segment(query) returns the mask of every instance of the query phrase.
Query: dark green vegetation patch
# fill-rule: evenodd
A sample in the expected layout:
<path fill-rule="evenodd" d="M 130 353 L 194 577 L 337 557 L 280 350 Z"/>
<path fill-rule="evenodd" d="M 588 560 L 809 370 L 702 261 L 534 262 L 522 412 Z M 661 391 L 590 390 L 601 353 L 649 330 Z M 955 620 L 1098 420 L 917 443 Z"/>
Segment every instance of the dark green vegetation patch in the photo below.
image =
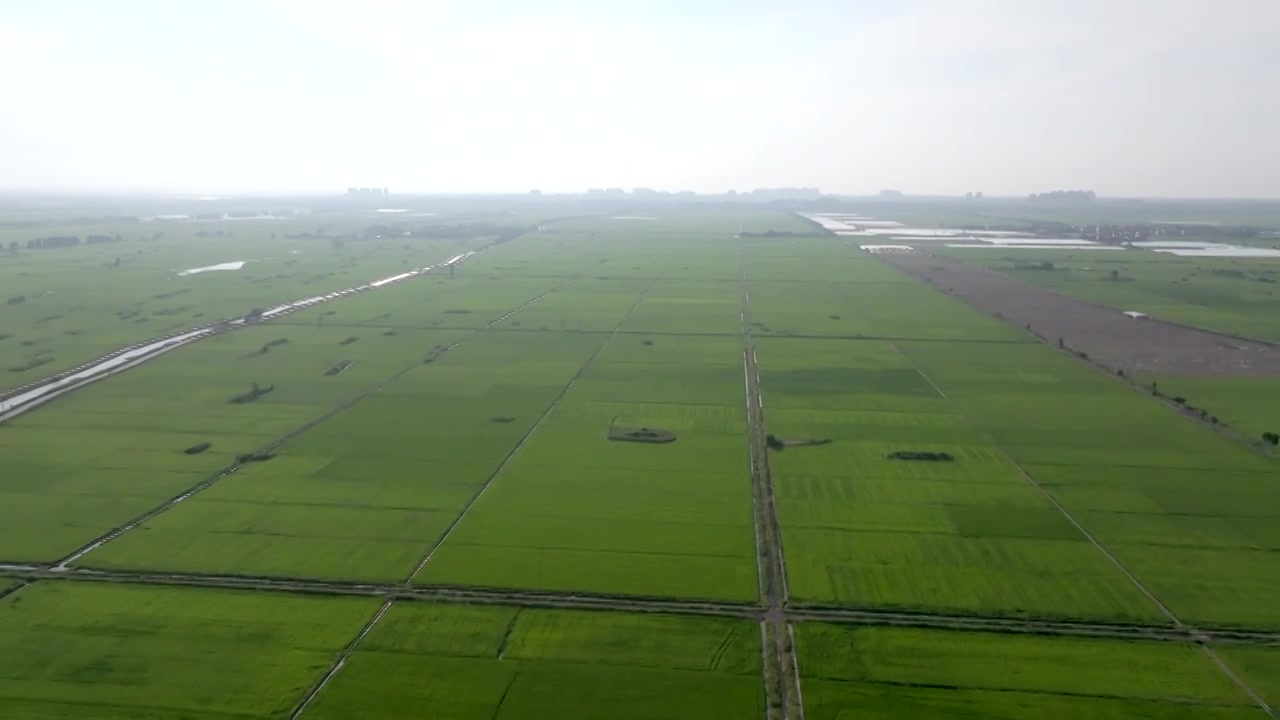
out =
<path fill-rule="evenodd" d="M 619 427 L 610 427 L 607 439 L 617 441 L 661 444 L 674 442 L 677 438 L 676 434 L 671 431 L 644 427 L 635 428 Z"/>

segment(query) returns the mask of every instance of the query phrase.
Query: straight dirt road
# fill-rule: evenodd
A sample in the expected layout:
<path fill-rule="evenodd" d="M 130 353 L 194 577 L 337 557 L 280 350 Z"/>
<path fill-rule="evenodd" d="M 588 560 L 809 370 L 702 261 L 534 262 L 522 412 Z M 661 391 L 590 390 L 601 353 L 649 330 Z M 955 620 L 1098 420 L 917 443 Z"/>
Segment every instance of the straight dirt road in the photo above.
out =
<path fill-rule="evenodd" d="M 763 624 L 767 717 L 785 720 L 801 720 L 804 716 L 798 667 L 791 628 L 788 622 L 786 611 L 789 595 L 781 535 L 778 522 L 769 463 L 764 407 L 753 335 L 747 275 L 739 254 L 738 261 L 743 347 L 744 384 L 747 415 L 750 468 L 752 480 L 761 595 L 765 610 Z"/>

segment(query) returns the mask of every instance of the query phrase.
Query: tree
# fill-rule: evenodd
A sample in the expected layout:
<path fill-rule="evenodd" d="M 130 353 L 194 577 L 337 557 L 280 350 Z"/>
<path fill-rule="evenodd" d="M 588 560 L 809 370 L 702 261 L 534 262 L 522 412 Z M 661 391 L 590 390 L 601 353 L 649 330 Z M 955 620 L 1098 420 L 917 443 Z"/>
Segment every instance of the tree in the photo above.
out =
<path fill-rule="evenodd" d="M 1263 441 L 1274 446 L 1280 445 L 1280 434 L 1273 432 L 1264 432 L 1262 435 Z"/>

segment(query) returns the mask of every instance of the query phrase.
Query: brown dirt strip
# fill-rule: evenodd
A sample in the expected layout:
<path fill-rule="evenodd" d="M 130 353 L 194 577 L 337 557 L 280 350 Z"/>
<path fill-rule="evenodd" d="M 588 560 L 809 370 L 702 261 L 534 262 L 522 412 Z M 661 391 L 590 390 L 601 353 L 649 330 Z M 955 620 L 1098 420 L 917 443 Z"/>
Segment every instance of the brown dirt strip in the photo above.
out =
<path fill-rule="evenodd" d="M 766 608 L 766 637 L 772 640 L 765 652 L 767 709 L 781 713 L 782 720 L 803 720 L 804 714 L 799 681 L 800 675 L 790 626 L 787 621 L 786 608 L 789 598 L 786 567 L 769 463 L 764 409 L 752 329 L 748 280 L 739 251 L 738 260 L 745 395 L 755 520 L 762 598 Z"/>
<path fill-rule="evenodd" d="M 919 252 L 876 256 L 880 260 L 922 280 L 988 314 L 1008 320 L 1056 343 L 1059 338 L 1069 347 L 1112 370 L 1124 370 L 1128 375 L 1280 376 L 1280 346 L 1237 338 L 1154 319 L 1134 320 L 1114 310 L 1041 289 L 1005 275 L 948 258 Z"/>
<path fill-rule="evenodd" d="M 64 568 L 96 549 L 157 516 L 240 470 L 248 463 L 237 461 L 210 476 L 183 492 L 83 546 L 57 562 L 55 566 Z M 368 388 L 339 405 L 328 410 L 319 416 L 279 436 L 249 455 L 254 456 L 272 452 L 283 444 L 357 404 L 422 364 L 420 360 L 416 360 L 386 379 Z M 444 352 L 457 347 L 468 339 L 495 326 L 503 318 L 499 318 L 444 347 Z M 574 278 L 570 278 L 559 285 L 535 297 L 503 316 L 504 318 L 532 304 L 569 284 Z"/>

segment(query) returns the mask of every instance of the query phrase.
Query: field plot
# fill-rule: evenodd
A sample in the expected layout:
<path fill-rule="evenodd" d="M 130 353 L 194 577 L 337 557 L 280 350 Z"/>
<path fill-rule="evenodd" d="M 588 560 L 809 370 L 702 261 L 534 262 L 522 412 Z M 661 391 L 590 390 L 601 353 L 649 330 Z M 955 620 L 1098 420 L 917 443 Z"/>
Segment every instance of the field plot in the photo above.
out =
<path fill-rule="evenodd" d="M 418 577 L 421 582 L 650 595 L 750 600 L 756 596 L 756 586 L 750 491 L 747 477 L 739 343 L 735 339 L 660 336 L 649 346 L 632 336 L 617 335 L 609 342 L 548 419 L 464 519 Z M 610 427 L 655 427 L 677 434 L 674 444 L 657 444 L 609 441 Z"/>
<path fill-rule="evenodd" d="M 652 283 L 642 279 L 594 279 L 584 278 L 574 280 L 559 291 L 499 323 L 497 327 L 501 329 L 522 329 L 532 331 L 584 332 L 611 332 Z"/>
<path fill-rule="evenodd" d="M 596 337 L 558 334 L 481 333 L 429 364 L 421 365 L 358 404 L 281 447 L 270 463 L 257 463 L 85 557 L 80 563 L 93 567 L 185 571 L 356 580 L 403 580 L 413 571 L 423 554 L 541 415 L 601 340 Z"/>
<path fill-rule="evenodd" d="M 803 676 L 806 716 L 811 720 L 918 718 L 922 719 L 991 718 L 1018 720 L 1104 718 L 1182 718 L 1245 719 L 1263 716 L 1256 705 L 1213 665 L 1201 649 L 1191 644 L 1025 636 L 880 628 L 855 628 L 805 623 L 795 629 Z"/>
<path fill-rule="evenodd" d="M 220 335 L 162 356 L 136 369 L 82 389 L 0 427 L 0 446 L 6 466 L 0 488 L 0 558 L 13 561 L 46 561 L 56 559 L 124 521 L 177 494 L 272 439 L 323 414 L 326 410 L 414 363 L 433 346 L 451 341 L 458 334 L 422 331 L 385 336 L 380 329 L 363 328 L 359 342 L 344 343 L 353 333 L 347 329 L 304 327 L 283 328 L 266 325 Z M 230 400 L 250 392 L 254 384 L 271 391 L 250 402 L 236 403 Z M 351 363 L 338 375 L 324 373 L 342 362 Z"/>
<path fill-rule="evenodd" d="M 1275 462 L 1256 454 L 1075 361 L 1044 346 L 994 348 L 984 344 L 899 343 L 899 347 L 962 410 L 1123 562 L 1157 597 L 1185 622 L 1280 627 L 1280 613 L 1271 599 L 1280 589 L 1280 567 L 1274 561 L 1278 508 Z"/>
<path fill-rule="evenodd" d="M 957 339 L 1027 342 L 1031 339 L 1001 322 L 973 312 L 938 293 L 921 292 L 915 280 L 893 268 L 873 260 L 836 238 L 808 240 L 801 246 L 791 243 L 748 245 L 743 254 L 743 265 L 748 275 L 755 332 L 761 336 L 816 336 L 953 340 Z"/>
<path fill-rule="evenodd" d="M 1280 285 L 1275 284 L 1280 273 L 1280 260 L 1263 258 L 1181 257 L 1145 250 L 1131 250 L 1107 253 L 1081 251 L 973 250 L 938 248 L 941 253 L 979 265 L 1053 291 L 1120 310 L 1136 310 L 1161 319 L 1240 336 L 1280 342 Z M 1047 261 L 1052 269 L 1042 269 Z"/>
<path fill-rule="evenodd" d="M 568 224 L 558 224 L 549 230 L 524 236 L 516 243 L 503 247 L 501 253 L 487 253 L 467 260 L 467 272 L 507 277 L 529 277 L 554 276 L 605 279 L 630 278 L 684 280 L 732 280 L 737 276 L 731 260 L 733 243 L 732 232 L 698 233 L 663 233 L 642 231 L 650 225 L 618 228 L 606 233 L 567 231 Z"/>
<path fill-rule="evenodd" d="M 740 311 L 736 282 L 725 280 L 664 280 L 658 280 L 638 306 L 630 314 L 619 330 L 624 333 L 666 334 L 662 345 L 672 342 L 681 342 L 679 334 L 715 334 L 732 336 L 736 340 L 740 335 Z M 730 262 L 725 258 L 721 258 L 722 263 Z"/>
<path fill-rule="evenodd" d="M 46 581 L 34 584 L 0 600 L 0 707 L 5 717 L 39 720 L 72 717 L 161 720 L 220 718 L 278 718 L 287 714 L 377 608 L 376 600 L 301 597 L 275 594 Z"/>
<path fill-rule="evenodd" d="M 697 718 L 735 720 L 762 715 L 759 628 L 749 621 L 623 614 L 399 603 L 393 607 L 306 712 L 307 718 L 363 718 L 446 717 L 458 720 L 510 720 L 612 718 L 648 720 Z"/>
<path fill-rule="evenodd" d="M 477 274 L 469 261 L 459 268 L 454 278 L 435 273 L 361 295 L 359 303 L 347 302 L 318 305 L 289 315 L 273 324 L 286 325 L 321 325 L 330 327 L 363 326 L 385 327 L 397 332 L 407 329 L 480 329 L 523 303 L 540 296 L 564 283 L 564 279 L 555 277 L 517 278 Z"/>
<path fill-rule="evenodd" d="M 1273 646 L 1228 646 L 1220 646 L 1217 651 L 1220 656 L 1233 667 L 1243 680 L 1273 708 L 1280 706 L 1280 648 Z"/>
<path fill-rule="evenodd" d="M 1280 432 L 1280 377 L 1153 376 L 1140 378 L 1142 385 L 1155 382 L 1160 392 L 1167 398 L 1184 398 L 1187 406 L 1204 409 L 1211 417 L 1217 417 L 1222 423 L 1256 441 L 1262 442 L 1263 433 Z"/>
<path fill-rule="evenodd" d="M 887 342 L 765 338 L 757 343 L 770 430 L 782 438 L 831 439 L 832 444 L 774 451 L 771 457 L 793 599 L 806 602 L 1047 617 L 1159 619 L 1152 607 L 998 451 Z M 888 458 L 899 451 L 947 452 L 955 462 L 914 462 Z"/>
<path fill-rule="evenodd" d="M 681 276 L 648 278 L 624 273 L 619 277 L 574 280 L 563 292 L 581 283 L 585 290 L 574 302 L 555 301 L 535 309 L 550 323 L 588 323 L 596 332 L 599 351 L 552 412 L 414 578 L 421 583 L 621 594 L 747 600 L 756 598 L 755 556 L 743 413 L 740 326 L 736 283 L 716 279 L 694 282 Z M 624 242 L 539 234 L 537 241 L 562 245 L 555 257 L 575 269 L 582 254 L 601 253 L 601 274 L 634 264 L 635 272 L 667 272 L 680 251 L 658 233 Z M 667 444 L 610 441 L 611 428 L 656 428 L 676 434 L 677 441 Z M 733 247 L 710 241 L 703 247 L 678 237 L 696 259 L 717 258 L 717 275 L 733 269 Z M 610 290 L 615 300 L 599 297 Z"/>

